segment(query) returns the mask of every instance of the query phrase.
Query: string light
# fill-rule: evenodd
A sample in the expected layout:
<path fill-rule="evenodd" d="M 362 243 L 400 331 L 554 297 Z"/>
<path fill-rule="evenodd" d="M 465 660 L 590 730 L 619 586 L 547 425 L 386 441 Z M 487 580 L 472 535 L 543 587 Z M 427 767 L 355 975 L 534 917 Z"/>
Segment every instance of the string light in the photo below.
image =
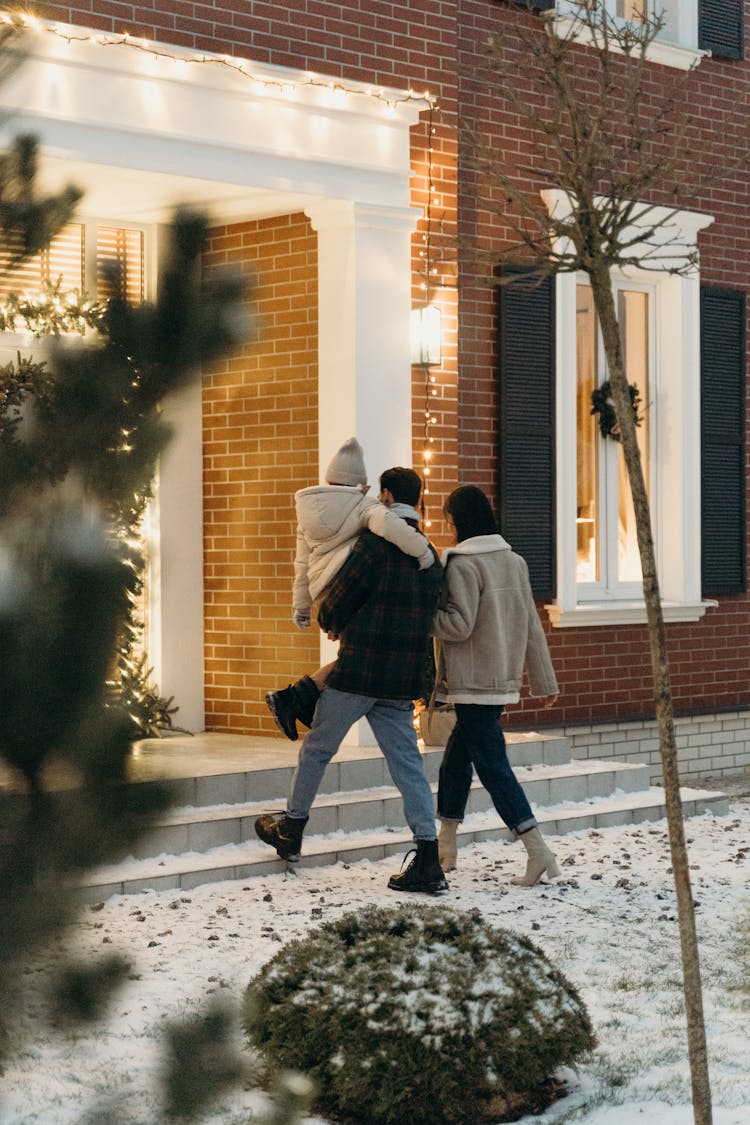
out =
<path fill-rule="evenodd" d="M 393 112 L 399 105 L 412 104 L 433 109 L 437 102 L 428 90 L 421 92 L 413 90 L 403 91 L 376 89 L 371 86 L 356 86 L 307 71 L 283 77 L 270 77 L 250 68 L 250 63 L 238 57 L 204 52 L 193 54 L 185 54 L 140 37 L 133 36 L 126 31 L 116 34 L 92 33 L 45 21 L 22 11 L 2 10 L 0 14 L 0 22 L 19 28 L 48 33 L 70 45 L 74 43 L 92 44 L 101 47 L 124 47 L 160 59 L 169 59 L 182 68 L 187 64 L 204 65 L 226 69 L 251 82 L 256 92 L 276 91 L 288 98 L 303 88 L 316 88 L 335 96 L 348 95 L 376 100 L 386 106 L 386 112 Z"/>
<path fill-rule="evenodd" d="M 427 199 L 425 215 L 424 247 L 420 252 L 420 257 L 423 261 L 423 279 L 419 286 L 424 295 L 424 305 L 412 312 L 413 323 L 420 335 L 418 355 L 413 355 L 413 362 L 424 368 L 424 385 L 422 471 L 424 487 L 421 505 L 422 522 L 425 528 L 432 527 L 428 512 L 430 490 L 430 479 L 433 473 L 434 439 L 429 429 L 438 422 L 431 399 L 437 397 L 436 376 L 430 372 L 430 365 L 440 362 L 440 315 L 438 310 L 430 306 L 430 297 L 433 277 L 439 272 L 432 264 L 433 208 L 438 201 L 433 177 L 434 104 L 429 105 L 428 128 Z"/>

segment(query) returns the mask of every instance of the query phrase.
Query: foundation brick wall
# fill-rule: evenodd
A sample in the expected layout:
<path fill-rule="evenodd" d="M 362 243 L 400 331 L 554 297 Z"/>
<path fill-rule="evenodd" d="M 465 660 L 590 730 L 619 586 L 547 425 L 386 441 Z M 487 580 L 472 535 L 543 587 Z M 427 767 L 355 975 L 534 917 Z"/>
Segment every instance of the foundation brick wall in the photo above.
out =
<path fill-rule="evenodd" d="M 678 717 L 675 721 L 679 773 L 682 781 L 696 782 L 702 779 L 727 777 L 748 772 L 750 768 L 750 712 L 742 711 Z M 572 744 L 572 757 L 577 760 L 597 759 L 606 760 L 617 759 L 649 766 L 652 784 L 663 784 L 658 732 L 655 721 L 605 723 L 561 728 L 558 732 L 568 737 Z"/>
<path fill-rule="evenodd" d="M 231 266 L 247 277 L 257 312 L 257 340 L 204 373 L 205 660 L 207 729 L 232 733 L 271 733 L 277 731 L 264 703 L 265 692 L 319 666 L 318 632 L 301 633 L 291 622 L 291 594 L 295 540 L 294 492 L 318 481 L 317 416 L 317 239 L 305 215 L 294 215 L 212 229 L 204 267 Z"/>

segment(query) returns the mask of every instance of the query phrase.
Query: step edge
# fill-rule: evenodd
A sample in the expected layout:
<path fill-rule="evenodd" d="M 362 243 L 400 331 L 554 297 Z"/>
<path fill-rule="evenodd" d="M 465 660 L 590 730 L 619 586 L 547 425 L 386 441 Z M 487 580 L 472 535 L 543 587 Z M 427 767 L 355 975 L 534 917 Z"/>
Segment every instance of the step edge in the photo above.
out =
<path fill-rule="evenodd" d="M 164 877 L 174 873 L 179 864 L 180 871 L 205 871 L 247 865 L 255 851 L 259 858 L 268 859 L 268 849 L 258 841 L 252 840 L 236 844 L 223 845 L 205 852 L 188 852 L 171 855 L 167 854 L 141 859 L 130 858 L 87 875 L 79 886 L 90 887 Z M 647 795 L 622 793 L 623 799 L 614 802 L 612 798 L 590 798 L 583 802 L 563 802 L 558 805 L 537 808 L 535 814 L 540 824 L 577 819 L 582 817 L 629 811 L 660 810 L 659 820 L 663 817 L 664 791 L 653 786 Z M 335 833 L 305 838 L 305 855 L 312 857 L 336 852 L 347 853 L 366 847 L 389 846 L 393 844 L 410 844 L 412 839 L 407 829 L 385 829 L 375 832 L 371 830 L 349 831 L 339 830 Z M 469 835 L 473 832 L 495 830 L 508 833 L 508 829 L 498 822 L 494 810 L 468 815 L 459 831 L 459 835 Z M 692 803 L 700 801 L 707 805 L 724 805 L 728 800 L 728 795 L 712 790 L 691 790 L 688 795 L 682 790 L 682 801 Z M 124 873 L 131 868 L 132 874 L 126 878 L 118 877 L 118 872 Z M 487 827 L 482 826 L 484 818 L 491 821 Z M 641 797 L 636 801 L 630 800 L 633 796 Z"/>

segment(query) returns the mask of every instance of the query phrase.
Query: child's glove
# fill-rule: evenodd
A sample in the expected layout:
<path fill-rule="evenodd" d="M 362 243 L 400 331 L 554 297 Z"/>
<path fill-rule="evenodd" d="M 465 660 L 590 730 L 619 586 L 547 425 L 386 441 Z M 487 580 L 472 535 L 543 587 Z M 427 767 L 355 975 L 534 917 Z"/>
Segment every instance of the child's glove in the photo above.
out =
<path fill-rule="evenodd" d="M 293 618 L 294 623 L 299 629 L 304 630 L 311 628 L 311 618 L 309 613 L 298 611 L 294 611 Z"/>
<path fill-rule="evenodd" d="M 422 555 L 418 557 L 418 562 L 419 570 L 430 568 L 435 563 L 435 557 L 431 549 L 427 548 Z"/>

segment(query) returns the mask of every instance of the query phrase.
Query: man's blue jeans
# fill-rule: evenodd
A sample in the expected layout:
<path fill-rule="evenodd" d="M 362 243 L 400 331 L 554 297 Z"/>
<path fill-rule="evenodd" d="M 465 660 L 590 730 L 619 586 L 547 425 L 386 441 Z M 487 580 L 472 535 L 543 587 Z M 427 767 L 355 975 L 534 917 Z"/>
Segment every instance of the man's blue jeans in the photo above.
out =
<path fill-rule="evenodd" d="M 393 781 L 402 795 L 406 821 L 416 840 L 434 840 L 436 836 L 435 814 L 432 793 L 426 777 L 413 723 L 413 705 L 411 701 L 387 700 L 342 692 L 332 688 L 325 688 L 319 698 L 312 727 L 303 741 L 287 804 L 288 814 L 293 817 L 307 817 L 326 768 L 352 725 L 361 718 L 366 717 L 384 756 Z"/>
<path fill-rule="evenodd" d="M 504 709 L 498 705 L 473 705 L 456 703 L 456 723 L 449 737 L 440 769 L 437 807 L 439 817 L 449 820 L 463 820 L 474 769 L 505 824 L 517 834 L 521 834 L 538 825 L 528 801 L 508 761 L 504 737 L 498 721 Z"/>

